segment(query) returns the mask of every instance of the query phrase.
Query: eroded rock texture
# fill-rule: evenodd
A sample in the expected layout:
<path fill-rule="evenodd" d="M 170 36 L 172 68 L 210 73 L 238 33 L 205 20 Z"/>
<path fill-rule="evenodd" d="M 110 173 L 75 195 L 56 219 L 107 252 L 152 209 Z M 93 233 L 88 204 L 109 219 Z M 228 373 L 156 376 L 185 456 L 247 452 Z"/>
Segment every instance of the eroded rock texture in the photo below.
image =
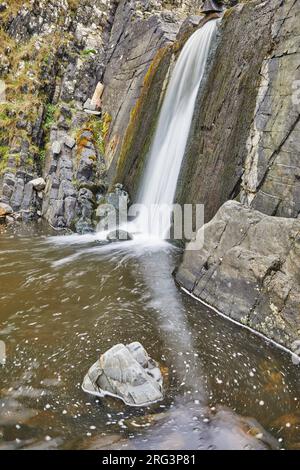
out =
<path fill-rule="evenodd" d="M 93 213 L 97 194 L 102 191 L 105 174 L 103 136 L 103 126 L 106 119 L 83 112 L 84 102 L 92 96 L 96 85 L 103 73 L 105 61 L 105 48 L 108 42 L 113 19 L 118 2 L 114 0 L 79 1 L 75 0 L 30 1 L 22 2 L 15 0 L 8 4 L 0 14 L 1 53 L 0 75 L 6 85 L 6 101 L 1 105 L 0 124 L 0 151 L 1 155 L 0 170 L 0 201 L 7 203 L 24 219 L 42 215 L 54 228 L 69 228 L 84 231 L 93 229 Z M 45 190 L 37 192 L 32 189 L 29 181 L 42 174 L 46 180 Z"/>
<path fill-rule="evenodd" d="M 223 313 L 253 328 L 291 348 L 300 335 L 299 221 L 300 201 L 300 181 L 299 176 L 300 154 L 300 101 L 299 96 L 300 50 L 299 35 L 300 3 L 294 0 L 280 1 L 268 2 L 255 1 L 238 5 L 226 12 L 219 28 L 218 39 L 208 67 L 206 80 L 201 89 L 178 189 L 178 199 L 182 202 L 204 203 L 207 226 L 197 236 L 205 235 L 204 247 L 199 241 L 195 251 L 187 252 L 176 276 L 178 283 Z M 225 203 L 229 198 L 241 201 L 243 205 L 236 202 Z"/>
<path fill-rule="evenodd" d="M 206 81 L 201 89 L 178 191 L 178 199 L 182 202 L 204 203 L 206 220 L 210 220 L 225 201 L 239 196 L 242 201 L 268 214 L 297 218 L 299 211 L 299 94 L 296 89 L 299 78 L 300 53 L 299 46 L 299 26 L 300 4 L 292 0 L 285 2 L 275 0 L 271 2 L 255 1 L 239 5 L 227 11 L 220 25 L 218 43 L 212 58 L 212 65 L 208 71 Z M 186 181 L 192 182 L 190 186 L 185 185 Z"/>
<path fill-rule="evenodd" d="M 183 261 L 176 275 L 177 282 L 196 296 L 230 317 L 289 347 L 300 337 L 300 317 L 299 313 L 300 299 L 300 220 L 289 218 L 275 218 L 246 207 L 236 201 L 229 201 L 223 205 L 214 218 L 199 231 L 196 241 L 191 242 L 187 247 Z"/>

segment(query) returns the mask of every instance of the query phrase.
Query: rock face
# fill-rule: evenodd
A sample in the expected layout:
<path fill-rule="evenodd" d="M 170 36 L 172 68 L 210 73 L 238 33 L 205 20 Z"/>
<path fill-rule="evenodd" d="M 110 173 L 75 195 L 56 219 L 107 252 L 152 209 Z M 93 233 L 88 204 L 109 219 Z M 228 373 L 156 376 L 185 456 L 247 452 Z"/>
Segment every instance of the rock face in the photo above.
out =
<path fill-rule="evenodd" d="M 178 283 L 199 298 L 228 316 L 256 330 L 290 348 L 300 334 L 300 318 L 299 314 L 300 294 L 300 219 L 278 218 L 265 215 L 234 201 L 229 201 L 223 205 L 214 218 L 199 231 L 196 241 L 191 242 L 186 249 L 183 261 L 175 276 Z"/>
<path fill-rule="evenodd" d="M 163 399 L 162 388 L 162 376 L 158 366 L 148 355 L 140 343 L 136 342 L 126 346 L 120 344 L 115 346 L 101 356 L 99 360 L 93 365 L 84 379 L 82 387 L 85 392 L 98 396 L 103 397 L 107 395 L 121 399 L 126 404 L 132 406 L 145 406 Z"/>
<path fill-rule="evenodd" d="M 113 230 L 118 226 L 122 226 L 127 219 L 127 210 L 129 206 L 130 202 L 129 194 L 125 190 L 122 184 L 115 184 L 111 189 L 105 196 L 101 196 L 98 200 L 98 205 L 96 213 L 97 220 L 98 222 L 97 227 L 97 231 Z M 109 233 L 108 240 L 110 241 L 118 239 L 118 234 L 114 233 L 115 235 Z M 125 234 L 123 232 L 123 236 L 121 234 L 121 239 L 129 239 L 127 235 L 123 237 Z M 113 237 L 110 240 L 110 234 Z"/>
<path fill-rule="evenodd" d="M 39 213 L 55 228 L 71 228 L 85 231 L 93 229 L 92 215 L 96 194 L 104 190 L 102 181 L 105 171 L 102 127 L 105 117 L 90 116 L 83 112 L 83 106 L 87 99 L 92 97 L 96 86 L 104 70 L 105 51 L 118 1 L 114 0 L 77 1 L 57 0 L 43 1 L 10 2 L 0 20 L 1 49 L 0 64 L 5 63 L 5 68 L 0 67 L 1 79 L 13 86 L 7 86 L 6 101 L 1 107 L 0 122 L 0 201 L 11 204 L 14 211 L 35 216 Z M 32 191 L 31 180 L 42 176 L 46 179 L 45 193 Z M 90 135 L 83 135 L 87 130 Z"/>
<path fill-rule="evenodd" d="M 121 0 L 115 17 L 108 49 L 107 65 L 104 76 L 105 91 L 103 97 L 103 107 L 112 115 L 112 121 L 108 138 L 108 150 L 106 154 L 106 159 L 112 178 L 114 175 L 125 134 L 130 121 L 131 113 L 141 94 L 145 77 L 158 51 L 174 41 L 184 17 L 180 15 L 190 8 L 184 8 L 185 4 L 192 3 L 179 1 L 175 3 L 171 12 L 164 2 L 127 1 Z"/>
<path fill-rule="evenodd" d="M 247 156 L 244 166 L 245 170 L 242 179 L 240 196 L 242 201 L 265 213 L 282 217 L 297 217 L 300 212 L 300 71 L 300 6 L 299 2 L 287 1 L 276 12 L 273 18 L 273 22 L 271 38 L 271 47 L 263 62 L 260 73 L 261 79 L 257 97 L 254 116 L 247 144 Z"/>
<path fill-rule="evenodd" d="M 155 1 L 141 0 L 86 0 L 82 1 L 66 0 L 9 2 L 0 17 L 0 35 L 3 46 L 0 56 L 0 77 L 8 84 L 5 102 L 0 114 L 0 201 L 11 205 L 14 211 L 34 217 L 40 214 L 55 228 L 69 228 L 81 232 L 95 230 L 94 218 L 97 198 L 105 193 L 115 174 L 120 148 L 132 111 L 140 96 L 144 79 L 157 53 L 164 45 L 172 43 L 185 17 L 201 6 L 202 0 Z M 47 181 L 44 193 L 33 191 L 28 182 L 41 176 Z M 98 85 L 105 85 L 103 98 L 94 111 L 93 98 Z"/>

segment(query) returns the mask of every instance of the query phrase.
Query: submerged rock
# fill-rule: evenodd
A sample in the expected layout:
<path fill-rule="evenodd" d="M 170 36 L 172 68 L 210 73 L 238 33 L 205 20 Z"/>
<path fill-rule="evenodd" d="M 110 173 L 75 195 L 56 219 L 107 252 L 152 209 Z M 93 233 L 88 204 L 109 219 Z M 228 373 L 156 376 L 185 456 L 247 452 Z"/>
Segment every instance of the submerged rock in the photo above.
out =
<path fill-rule="evenodd" d="M 125 404 L 132 406 L 146 406 L 163 399 L 162 387 L 163 381 L 161 373 L 157 363 L 149 357 L 142 345 L 138 341 L 126 346 L 121 343 L 113 347 L 101 356 L 99 360 L 92 366 L 83 381 L 82 387 L 85 392 L 98 396 L 103 397 L 107 395 L 121 399 Z"/>

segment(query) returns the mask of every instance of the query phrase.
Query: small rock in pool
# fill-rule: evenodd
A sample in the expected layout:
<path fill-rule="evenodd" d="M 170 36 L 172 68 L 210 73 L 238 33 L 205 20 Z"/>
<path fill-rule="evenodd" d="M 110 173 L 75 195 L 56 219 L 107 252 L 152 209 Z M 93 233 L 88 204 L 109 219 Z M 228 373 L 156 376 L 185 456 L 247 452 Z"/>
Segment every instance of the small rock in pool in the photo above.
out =
<path fill-rule="evenodd" d="M 85 392 L 99 397 L 110 396 L 121 399 L 126 404 L 132 406 L 147 406 L 163 399 L 163 393 L 162 389 L 163 381 L 162 375 L 157 363 L 149 357 L 142 345 L 138 341 L 126 346 L 121 343 L 113 347 L 101 356 L 99 360 L 91 367 L 84 379 L 82 387 Z"/>
<path fill-rule="evenodd" d="M 107 241 L 111 242 L 124 241 L 132 240 L 133 238 L 131 234 L 123 230 L 118 229 L 109 233 L 107 236 Z"/>

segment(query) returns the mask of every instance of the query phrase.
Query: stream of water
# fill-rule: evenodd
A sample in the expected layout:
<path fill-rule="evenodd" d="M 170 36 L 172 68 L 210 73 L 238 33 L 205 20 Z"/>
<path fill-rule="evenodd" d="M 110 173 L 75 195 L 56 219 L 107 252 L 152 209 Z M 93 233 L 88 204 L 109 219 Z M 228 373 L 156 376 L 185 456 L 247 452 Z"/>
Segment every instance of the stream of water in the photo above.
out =
<path fill-rule="evenodd" d="M 9 231 L 0 234 L 1 289 L 0 298 L 0 339 L 6 344 L 7 364 L 0 367 L 0 448 L 150 449 L 275 448 L 300 448 L 299 368 L 293 364 L 290 356 L 249 332 L 230 323 L 177 289 L 171 274 L 181 254 L 177 249 L 168 244 L 143 246 L 129 242 L 117 243 L 103 247 L 90 237 L 51 237 L 39 226 L 27 226 L 16 234 Z M 164 373 L 165 400 L 148 408 L 133 409 L 112 398 L 98 399 L 85 394 L 80 388 L 84 375 L 100 354 L 119 342 L 127 343 L 139 340 L 152 357 L 159 362 Z"/>

